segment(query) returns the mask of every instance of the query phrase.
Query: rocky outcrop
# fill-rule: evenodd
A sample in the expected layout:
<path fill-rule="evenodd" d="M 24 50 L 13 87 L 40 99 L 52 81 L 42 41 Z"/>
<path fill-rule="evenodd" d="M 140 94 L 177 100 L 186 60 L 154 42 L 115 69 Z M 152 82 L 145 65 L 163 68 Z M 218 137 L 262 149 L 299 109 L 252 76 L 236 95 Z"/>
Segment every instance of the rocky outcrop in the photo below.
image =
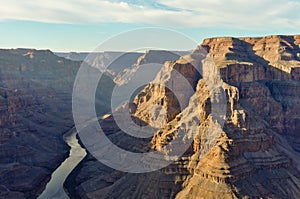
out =
<path fill-rule="evenodd" d="M 221 74 L 224 81 L 232 83 L 235 82 L 248 82 L 262 80 L 286 80 L 299 79 L 298 73 L 300 65 L 299 48 L 299 36 L 268 36 L 261 38 L 216 38 L 204 40 L 202 46 L 208 50 L 215 62 L 221 69 Z"/>
<path fill-rule="evenodd" d="M 176 61 L 166 63 L 155 79 L 156 84 L 150 83 L 137 95 L 133 102 L 131 112 L 135 122 L 139 124 L 156 125 L 150 122 L 158 120 L 162 126 L 151 139 L 139 139 L 128 136 L 114 124 L 113 118 L 109 117 L 101 121 L 101 125 L 109 138 L 116 144 L 124 149 L 136 152 L 143 152 L 151 150 L 160 150 L 173 140 L 177 138 L 180 130 L 184 130 L 187 136 L 195 134 L 192 145 L 188 149 L 180 158 L 167 167 L 154 172 L 142 174 L 130 174 L 119 172 L 105 166 L 91 157 L 87 158 L 72 174 L 67 183 L 70 195 L 75 198 L 202 198 L 300 198 L 299 123 L 299 79 L 298 72 L 300 67 L 299 50 L 300 36 L 268 36 L 260 38 L 217 38 L 207 39 L 189 56 L 183 57 Z M 176 74 L 177 70 L 189 83 L 194 90 L 188 94 L 182 87 L 183 83 L 172 81 Z M 167 110 L 167 118 L 154 117 L 150 114 L 151 108 L 161 106 Z M 205 61 L 198 62 L 205 57 L 197 57 L 202 48 L 206 49 L 214 63 Z M 182 98 L 175 96 L 167 86 L 184 94 Z M 226 99 L 226 104 L 212 104 Z M 179 109 L 179 101 L 183 102 L 184 106 Z M 202 74 L 197 73 L 197 68 Z M 77 185 L 71 188 L 73 184 Z"/>

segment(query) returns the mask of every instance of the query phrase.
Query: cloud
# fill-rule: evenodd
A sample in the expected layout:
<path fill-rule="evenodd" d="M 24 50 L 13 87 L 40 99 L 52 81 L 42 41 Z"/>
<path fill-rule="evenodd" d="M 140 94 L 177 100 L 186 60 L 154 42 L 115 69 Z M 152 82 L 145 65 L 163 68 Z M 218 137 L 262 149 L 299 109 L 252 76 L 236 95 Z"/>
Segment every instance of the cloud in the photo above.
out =
<path fill-rule="evenodd" d="M 300 8 L 300 2 L 295 0 L 254 0 L 250 1 L 242 0 L 181 0 L 151 0 L 147 2 L 139 0 L 129 0 L 125 1 L 116 0 L 112 1 L 102 0 L 54 0 L 50 1 L 40 0 L 21 1 L 17 0 L 7 0 L 0 8 L 0 20 L 24 20 L 54 23 L 88 24 L 95 23 L 108 23 L 112 22 L 127 23 L 139 23 L 172 27 L 225 27 L 239 29 L 267 29 L 286 28 L 297 29 L 300 25 L 300 16 L 299 12 Z"/>
<path fill-rule="evenodd" d="M 183 10 L 187 10 L 195 16 L 196 18 L 200 16 L 212 24 L 216 25 L 239 28 L 245 29 L 266 28 L 272 28 L 276 27 L 287 28 L 295 28 L 300 25 L 299 21 L 300 17 L 300 1 L 282 0 L 254 0 L 250 1 L 236 0 L 212 0 L 208 1 L 202 0 L 191 0 L 187 1 L 183 0 L 159 0 L 160 3 L 168 6 L 172 6 L 176 8 L 180 8 Z M 196 22 L 199 20 L 193 20 Z"/>

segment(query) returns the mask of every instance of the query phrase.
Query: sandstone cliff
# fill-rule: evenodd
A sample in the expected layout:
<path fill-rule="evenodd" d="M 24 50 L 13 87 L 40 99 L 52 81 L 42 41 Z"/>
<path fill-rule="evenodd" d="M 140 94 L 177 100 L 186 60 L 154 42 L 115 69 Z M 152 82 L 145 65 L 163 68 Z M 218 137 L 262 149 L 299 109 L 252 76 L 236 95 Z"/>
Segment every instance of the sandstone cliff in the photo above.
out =
<path fill-rule="evenodd" d="M 157 118 L 149 114 L 150 107 L 159 105 L 168 110 L 166 118 L 161 122 L 163 127 L 156 133 L 152 139 L 141 139 L 129 137 L 116 126 L 112 117 L 102 120 L 101 124 L 108 137 L 119 146 L 135 152 L 144 152 L 150 150 L 160 150 L 177 136 L 179 129 L 184 129 L 188 134 L 193 128 L 196 121 L 200 121 L 192 144 L 182 157 L 167 167 L 155 172 L 140 174 L 128 174 L 111 169 L 89 156 L 82 163 L 70 176 L 66 185 L 72 198 L 204 198 L 300 198 L 300 142 L 299 131 L 300 103 L 299 99 L 300 89 L 299 73 L 300 65 L 300 36 L 268 36 L 260 38 L 217 38 L 207 39 L 188 57 L 183 57 L 176 61 L 166 63 L 155 79 L 184 95 L 176 96 L 164 86 L 150 83 L 138 94 L 132 103 L 133 108 L 131 112 L 136 123 L 149 124 Z M 222 117 L 213 114 L 212 100 L 218 100 L 207 82 L 212 78 L 226 96 L 226 108 Z M 175 70 L 187 79 L 194 91 L 187 93 L 181 82 L 172 82 L 170 77 L 176 75 Z M 197 52 L 205 48 L 216 65 L 198 63 Z M 220 117 L 225 121 L 221 126 L 216 123 Z M 216 142 L 210 143 L 206 140 L 214 140 L 213 136 L 217 136 Z M 202 74 L 197 73 L 194 62 Z M 217 82 L 218 76 L 223 80 Z M 183 107 L 178 106 L 183 103 Z"/>

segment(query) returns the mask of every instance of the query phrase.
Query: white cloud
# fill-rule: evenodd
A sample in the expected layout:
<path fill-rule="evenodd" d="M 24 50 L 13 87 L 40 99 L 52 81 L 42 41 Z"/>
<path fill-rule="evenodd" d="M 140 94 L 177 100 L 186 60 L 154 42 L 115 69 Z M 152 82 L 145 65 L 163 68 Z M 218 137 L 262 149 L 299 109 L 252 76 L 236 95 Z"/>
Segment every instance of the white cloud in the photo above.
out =
<path fill-rule="evenodd" d="M 250 1 L 244 0 L 192 0 L 187 1 L 185 0 L 159 0 L 160 3 L 168 6 L 172 6 L 176 8 L 180 8 L 183 10 L 187 10 L 193 14 L 196 18 L 201 16 L 213 25 L 217 25 L 238 28 L 254 29 L 257 28 L 273 28 L 277 26 L 284 28 L 296 27 L 300 25 L 299 21 L 300 17 L 300 1 L 284 0 L 254 0 Z M 197 20 L 195 20 L 196 24 Z"/>
<path fill-rule="evenodd" d="M 134 4 L 118 1 L 94 0 L 54 0 L 50 1 L 40 0 L 29 0 L 25 1 L 15 0 L 7 0 L 0 6 L 0 20 L 8 20 L 6 19 L 37 21 L 53 23 L 100 23 L 107 22 L 140 23 L 144 23 L 152 25 L 160 25 L 172 27 L 200 27 L 215 26 L 244 29 L 254 29 L 259 28 L 270 29 L 279 27 L 297 29 L 300 25 L 300 4 L 298 1 L 286 0 L 254 0 L 250 1 L 242 0 L 159 0 L 155 2 L 161 5 L 160 8 L 136 4 Z M 168 9 L 168 7 L 173 8 L 177 9 Z"/>

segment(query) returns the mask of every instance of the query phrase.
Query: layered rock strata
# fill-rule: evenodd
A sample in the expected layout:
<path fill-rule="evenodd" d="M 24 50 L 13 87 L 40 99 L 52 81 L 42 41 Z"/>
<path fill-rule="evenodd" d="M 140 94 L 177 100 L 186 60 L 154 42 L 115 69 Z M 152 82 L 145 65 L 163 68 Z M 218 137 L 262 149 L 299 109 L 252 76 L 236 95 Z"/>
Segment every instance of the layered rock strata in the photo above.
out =
<path fill-rule="evenodd" d="M 73 172 L 66 185 L 72 198 L 204 198 L 300 198 L 299 127 L 298 122 L 300 114 L 299 109 L 300 100 L 299 96 L 300 36 L 269 36 L 260 38 L 217 38 L 207 39 L 188 57 L 184 57 L 172 62 L 167 62 L 155 79 L 169 86 L 173 86 L 184 94 L 184 98 L 177 97 L 165 87 L 157 84 L 149 84 L 139 93 L 133 102 L 131 112 L 135 121 L 142 121 L 150 126 L 152 120 L 148 113 L 152 106 L 161 106 L 168 110 L 168 115 L 164 119 L 163 124 L 151 140 L 139 139 L 133 140 L 114 124 L 112 116 L 104 119 L 101 124 L 108 137 L 121 147 L 138 152 L 144 152 L 150 150 L 160 150 L 177 137 L 179 130 L 183 129 L 187 135 L 194 135 L 193 143 L 179 159 L 167 167 L 154 172 L 141 174 L 132 174 L 120 172 L 107 167 L 90 156 Z M 174 70 L 179 71 L 189 82 L 194 89 L 194 93 L 184 93 L 184 88 L 177 84 L 169 81 L 174 74 Z M 214 63 L 201 65 L 198 61 L 196 54 L 205 47 Z M 214 104 L 214 100 L 222 101 L 222 97 L 214 94 L 223 93 L 226 98 L 226 105 L 224 110 Z M 184 107 L 179 108 L 178 103 L 182 99 Z M 211 87 L 209 80 L 213 82 L 218 87 Z M 195 69 L 195 61 L 197 69 L 202 71 L 201 75 Z M 213 113 L 217 110 L 221 110 L 219 115 Z M 195 123 L 197 128 L 195 132 Z"/>

